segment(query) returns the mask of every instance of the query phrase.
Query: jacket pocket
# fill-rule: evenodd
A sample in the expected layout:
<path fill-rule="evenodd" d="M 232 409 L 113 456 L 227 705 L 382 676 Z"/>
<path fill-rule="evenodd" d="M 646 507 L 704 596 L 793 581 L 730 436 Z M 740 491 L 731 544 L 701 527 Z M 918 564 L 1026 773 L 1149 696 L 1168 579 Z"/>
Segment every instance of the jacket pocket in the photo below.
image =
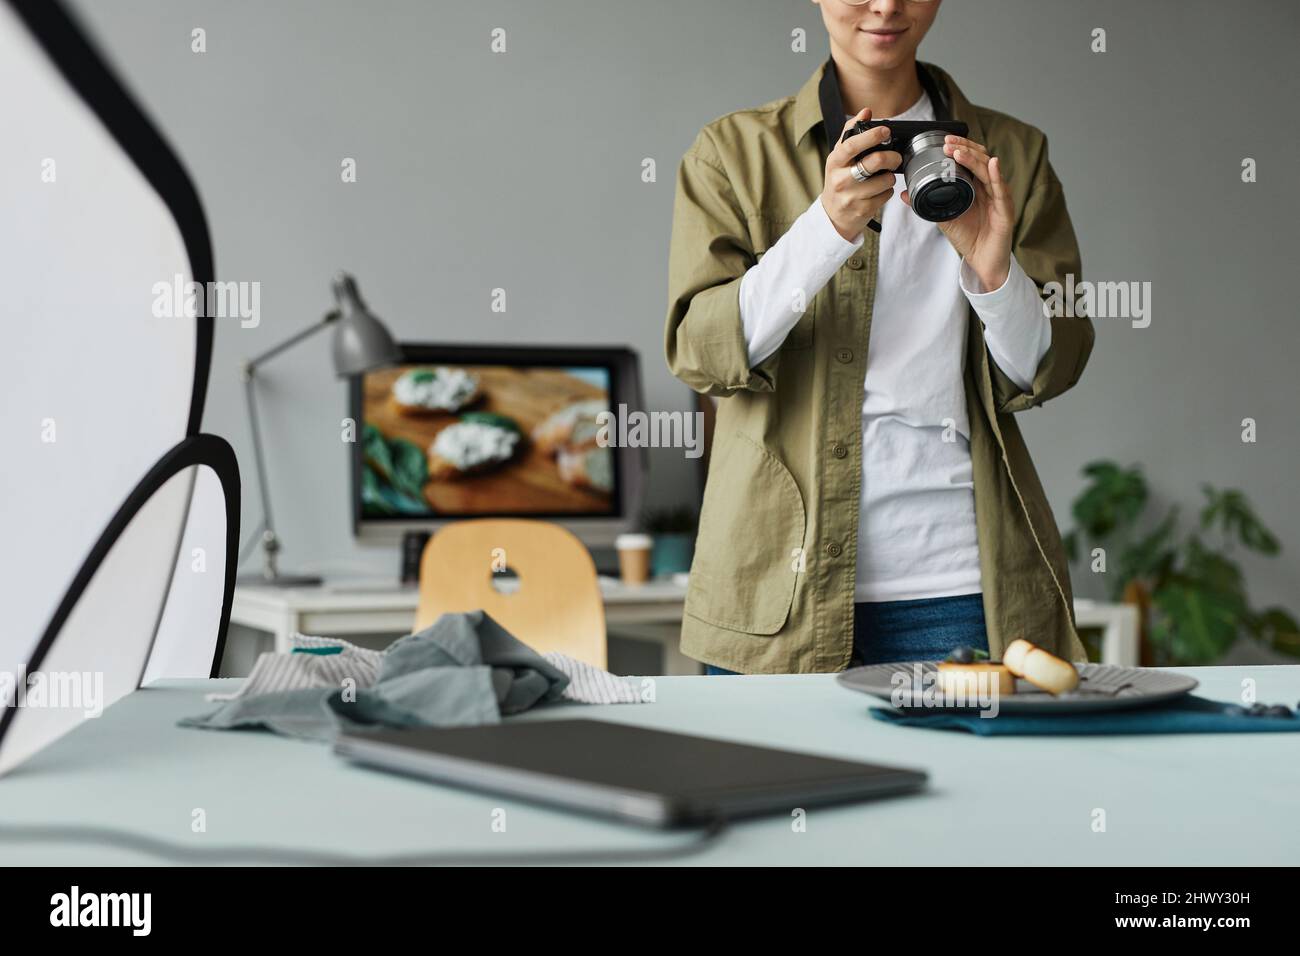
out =
<path fill-rule="evenodd" d="M 717 627 L 757 635 L 773 635 L 783 628 L 791 609 L 805 530 L 804 501 L 790 472 L 779 459 L 746 435 L 733 433 L 715 445 L 701 513 L 701 519 L 685 606 L 686 614 Z"/>

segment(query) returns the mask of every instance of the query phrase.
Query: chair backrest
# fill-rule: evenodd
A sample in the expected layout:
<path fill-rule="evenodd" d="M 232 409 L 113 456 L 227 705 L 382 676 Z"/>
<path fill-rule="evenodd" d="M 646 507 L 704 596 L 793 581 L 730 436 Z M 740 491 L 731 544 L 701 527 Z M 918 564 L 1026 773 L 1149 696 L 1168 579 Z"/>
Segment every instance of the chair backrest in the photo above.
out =
<path fill-rule="evenodd" d="M 541 521 L 518 519 L 475 519 L 453 523 L 435 533 L 424 550 L 420 572 L 420 593 L 415 630 L 426 628 L 442 614 L 483 609 L 501 625 L 538 652 L 559 652 L 603 668 L 607 660 L 604 608 L 594 564 L 585 546 L 568 529 Z M 509 589 L 498 587 L 507 568 L 518 576 Z"/>

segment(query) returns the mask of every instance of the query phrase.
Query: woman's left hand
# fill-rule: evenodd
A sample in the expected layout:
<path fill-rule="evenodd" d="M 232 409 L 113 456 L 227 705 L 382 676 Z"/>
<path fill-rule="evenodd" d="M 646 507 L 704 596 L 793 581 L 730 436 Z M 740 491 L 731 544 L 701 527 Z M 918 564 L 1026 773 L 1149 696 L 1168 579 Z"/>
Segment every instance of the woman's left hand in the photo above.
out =
<path fill-rule="evenodd" d="M 944 153 L 972 172 L 976 180 L 975 199 L 971 207 L 958 218 L 936 224 L 979 278 L 986 292 L 996 290 L 1004 284 L 1009 272 L 1012 233 L 1015 225 L 1014 204 L 1001 174 L 1000 161 L 995 157 L 991 158 L 983 145 L 960 136 L 948 135 L 945 139 Z M 901 197 L 910 207 L 910 196 L 905 189 Z"/>

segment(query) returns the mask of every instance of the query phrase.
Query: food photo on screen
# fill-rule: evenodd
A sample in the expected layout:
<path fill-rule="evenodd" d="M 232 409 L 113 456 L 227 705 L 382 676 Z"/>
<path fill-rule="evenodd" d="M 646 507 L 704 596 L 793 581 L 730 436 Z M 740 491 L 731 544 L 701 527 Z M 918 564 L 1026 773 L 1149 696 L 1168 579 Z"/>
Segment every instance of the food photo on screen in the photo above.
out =
<path fill-rule="evenodd" d="M 616 511 L 614 451 L 600 440 L 600 415 L 610 411 L 611 370 L 600 366 L 568 367 L 405 363 L 366 374 L 362 383 L 361 516 L 367 519 L 510 513 L 529 515 L 609 515 Z"/>

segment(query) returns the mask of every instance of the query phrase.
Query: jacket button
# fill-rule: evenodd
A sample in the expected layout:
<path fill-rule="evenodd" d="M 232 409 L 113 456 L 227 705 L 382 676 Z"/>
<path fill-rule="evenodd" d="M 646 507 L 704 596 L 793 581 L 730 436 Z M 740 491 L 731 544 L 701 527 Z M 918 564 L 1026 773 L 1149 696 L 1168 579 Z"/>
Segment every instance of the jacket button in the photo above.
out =
<path fill-rule="evenodd" d="M 851 349 L 845 348 L 840 348 L 836 350 L 835 356 L 837 360 L 842 363 L 847 364 L 851 362 L 853 358 L 853 353 Z"/>
<path fill-rule="evenodd" d="M 847 263 L 849 267 L 854 270 L 859 270 L 863 268 L 864 262 L 862 258 L 858 256 L 854 256 L 849 259 Z"/>
<path fill-rule="evenodd" d="M 840 545 L 835 543 L 830 543 L 825 549 L 826 553 L 831 557 L 836 557 L 840 556 L 842 549 Z"/>
<path fill-rule="evenodd" d="M 841 443 L 834 443 L 831 450 L 835 458 L 840 459 L 847 457 L 848 451 L 847 447 Z"/>

